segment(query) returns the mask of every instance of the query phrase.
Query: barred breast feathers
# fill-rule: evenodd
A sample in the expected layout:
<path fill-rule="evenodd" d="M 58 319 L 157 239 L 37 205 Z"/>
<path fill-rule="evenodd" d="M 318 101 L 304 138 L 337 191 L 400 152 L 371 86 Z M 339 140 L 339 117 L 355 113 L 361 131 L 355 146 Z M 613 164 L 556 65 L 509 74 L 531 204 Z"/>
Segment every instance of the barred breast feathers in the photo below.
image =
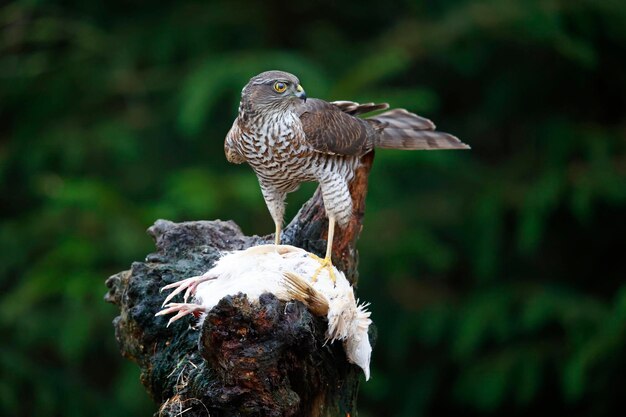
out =
<path fill-rule="evenodd" d="M 243 119 L 240 116 L 227 136 L 225 147 L 229 161 L 239 163 L 246 161 L 253 169 L 262 183 L 281 191 L 290 192 L 296 189 L 302 182 L 315 181 L 322 182 L 332 175 L 341 174 L 349 183 L 358 164 L 358 157 L 322 153 L 311 147 L 305 135 L 300 118 L 297 114 L 287 111 L 252 115 Z"/>

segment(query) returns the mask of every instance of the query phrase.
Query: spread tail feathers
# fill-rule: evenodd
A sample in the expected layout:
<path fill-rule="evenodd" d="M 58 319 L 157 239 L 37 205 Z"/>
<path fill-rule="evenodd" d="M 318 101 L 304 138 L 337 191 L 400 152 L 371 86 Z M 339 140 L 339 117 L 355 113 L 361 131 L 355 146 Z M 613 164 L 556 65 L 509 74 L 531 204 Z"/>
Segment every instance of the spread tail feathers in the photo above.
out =
<path fill-rule="evenodd" d="M 454 136 L 443 132 L 434 131 L 435 125 L 429 120 L 403 109 L 394 109 L 365 120 L 371 121 L 379 131 L 379 135 L 376 140 L 375 145 L 378 148 L 413 150 L 461 149 L 469 149 L 470 147 Z"/>

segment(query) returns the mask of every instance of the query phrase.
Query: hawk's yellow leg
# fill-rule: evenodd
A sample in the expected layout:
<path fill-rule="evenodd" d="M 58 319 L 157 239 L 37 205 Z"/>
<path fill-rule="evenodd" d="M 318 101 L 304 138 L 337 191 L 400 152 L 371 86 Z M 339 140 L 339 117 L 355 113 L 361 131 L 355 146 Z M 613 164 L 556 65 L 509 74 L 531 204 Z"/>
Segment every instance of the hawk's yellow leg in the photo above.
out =
<path fill-rule="evenodd" d="M 275 223 L 275 244 L 276 246 L 280 245 L 281 229 L 281 224 L 279 223 Z"/>
<path fill-rule="evenodd" d="M 324 269 L 328 269 L 329 276 L 333 283 L 335 283 L 336 279 L 332 262 L 332 249 L 334 233 L 335 223 L 334 217 L 329 217 L 329 224 L 327 246 L 326 254 L 323 259 L 313 254 L 309 255 L 318 261 L 320 265 L 314 274 L 312 278 L 312 282 L 316 282 L 319 274 Z"/>

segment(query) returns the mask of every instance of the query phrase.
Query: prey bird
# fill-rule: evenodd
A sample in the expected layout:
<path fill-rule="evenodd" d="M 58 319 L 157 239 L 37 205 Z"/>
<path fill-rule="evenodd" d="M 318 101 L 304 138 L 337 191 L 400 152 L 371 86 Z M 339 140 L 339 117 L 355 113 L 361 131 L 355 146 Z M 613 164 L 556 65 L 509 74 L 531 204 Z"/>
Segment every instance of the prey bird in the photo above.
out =
<path fill-rule="evenodd" d="M 350 101 L 329 102 L 319 99 L 308 98 L 296 75 L 281 71 L 267 71 L 253 77 L 243 89 L 237 117 L 225 139 L 225 153 L 229 162 L 239 164 L 247 161 L 257 175 L 264 199 L 275 224 L 275 244 L 279 246 L 287 193 L 294 192 L 302 182 L 316 181 L 320 184 L 324 205 L 329 221 L 326 256 L 318 259 L 320 266 L 313 278 L 324 268 L 328 269 L 330 277 L 334 281 L 331 257 L 335 223 L 344 228 L 352 217 L 352 201 L 348 186 L 353 178 L 361 157 L 376 148 L 410 150 L 465 149 L 470 148 L 454 136 L 434 130 L 435 126 L 431 121 L 403 109 L 393 109 L 365 118 L 357 116 L 379 110 L 388 110 L 389 104 L 361 104 Z"/>

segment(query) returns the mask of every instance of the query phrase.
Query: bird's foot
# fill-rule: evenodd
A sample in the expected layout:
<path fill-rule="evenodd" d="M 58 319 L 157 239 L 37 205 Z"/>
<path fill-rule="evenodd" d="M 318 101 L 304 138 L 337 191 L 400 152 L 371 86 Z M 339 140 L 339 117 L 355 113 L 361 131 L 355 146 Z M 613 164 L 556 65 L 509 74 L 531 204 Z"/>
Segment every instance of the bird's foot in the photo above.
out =
<path fill-rule="evenodd" d="M 197 317 L 201 313 L 206 312 L 204 306 L 196 304 L 190 303 L 170 303 L 166 305 L 164 309 L 155 314 L 155 316 L 159 316 L 176 313 L 176 315 L 170 318 L 167 324 L 167 327 L 174 322 L 187 315 L 192 314 Z"/>
<path fill-rule="evenodd" d="M 217 278 L 214 276 L 206 274 L 202 275 L 189 278 L 164 286 L 160 291 L 161 292 L 165 290 L 174 289 L 165 299 L 162 305 L 163 308 L 166 304 L 170 301 L 178 294 L 185 290 L 185 292 L 183 297 L 184 303 L 187 303 L 189 297 L 195 295 L 196 290 L 199 284 L 203 282 L 211 280 Z"/>
<path fill-rule="evenodd" d="M 336 277 L 334 272 L 334 268 L 330 257 L 323 258 L 317 257 L 319 256 L 313 254 L 309 254 L 309 256 L 318 261 L 320 265 L 317 269 L 313 275 L 312 280 L 313 283 L 316 282 L 320 273 L 323 269 L 327 269 L 329 277 L 334 285 L 336 282 Z"/>

